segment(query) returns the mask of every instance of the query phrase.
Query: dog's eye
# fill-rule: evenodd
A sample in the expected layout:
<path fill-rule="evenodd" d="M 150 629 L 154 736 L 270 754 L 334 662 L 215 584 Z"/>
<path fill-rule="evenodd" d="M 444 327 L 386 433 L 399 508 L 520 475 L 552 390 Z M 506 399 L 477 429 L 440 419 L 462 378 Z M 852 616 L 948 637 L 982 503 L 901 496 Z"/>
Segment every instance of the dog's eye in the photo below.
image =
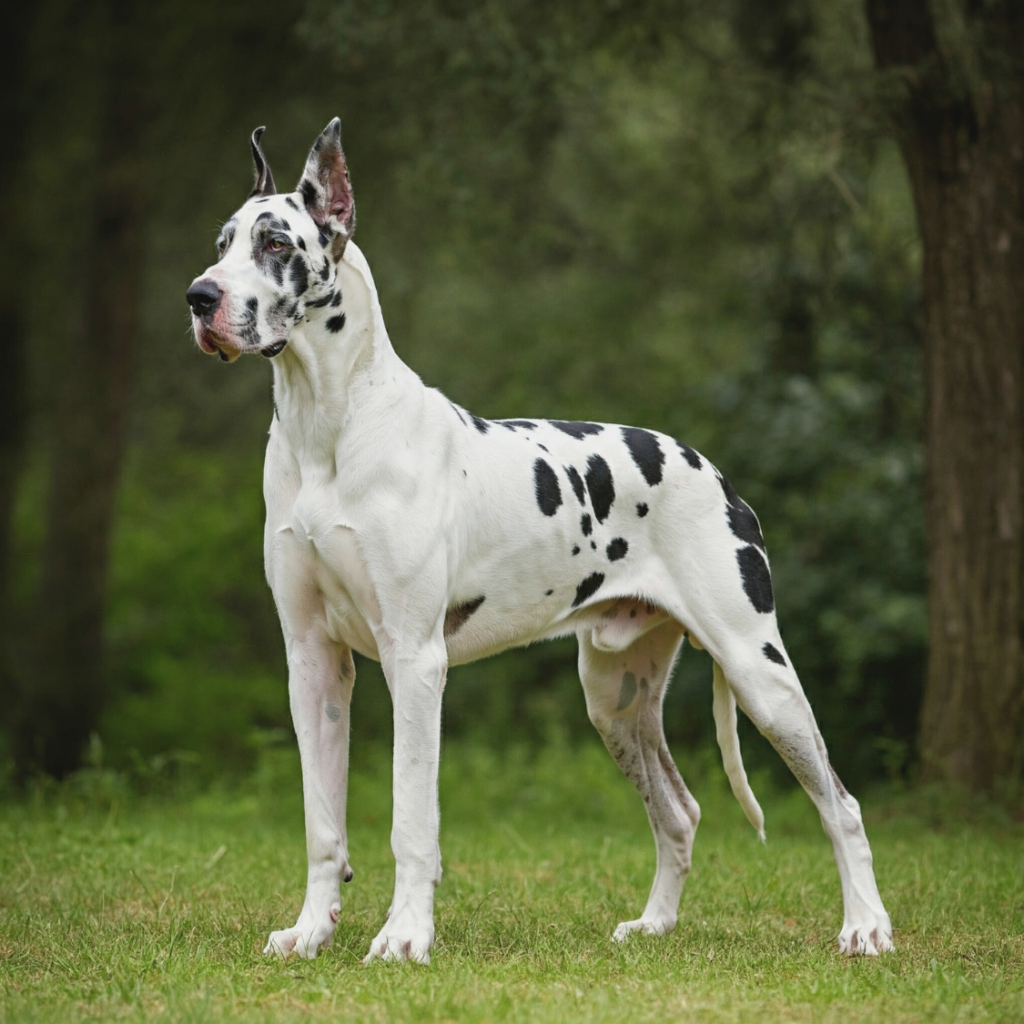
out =
<path fill-rule="evenodd" d="M 266 244 L 265 248 L 270 251 L 275 253 L 280 252 L 287 248 L 288 248 L 288 243 L 280 239 L 270 239 Z"/>

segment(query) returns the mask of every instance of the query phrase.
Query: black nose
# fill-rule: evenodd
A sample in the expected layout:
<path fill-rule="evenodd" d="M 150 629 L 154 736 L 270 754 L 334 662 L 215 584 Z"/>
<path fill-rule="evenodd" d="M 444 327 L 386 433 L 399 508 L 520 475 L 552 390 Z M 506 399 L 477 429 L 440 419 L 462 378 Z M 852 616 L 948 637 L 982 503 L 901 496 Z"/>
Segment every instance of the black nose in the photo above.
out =
<path fill-rule="evenodd" d="M 194 314 L 201 318 L 210 317 L 217 309 L 223 296 L 220 288 L 214 281 L 207 279 L 200 279 L 192 284 L 186 293 L 186 299 Z"/>

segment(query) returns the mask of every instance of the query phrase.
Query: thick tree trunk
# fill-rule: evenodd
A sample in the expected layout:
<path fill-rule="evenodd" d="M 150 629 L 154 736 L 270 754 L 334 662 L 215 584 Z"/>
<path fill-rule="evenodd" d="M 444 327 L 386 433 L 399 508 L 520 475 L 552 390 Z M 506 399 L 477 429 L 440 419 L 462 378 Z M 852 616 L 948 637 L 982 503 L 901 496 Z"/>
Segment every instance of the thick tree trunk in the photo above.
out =
<path fill-rule="evenodd" d="M 76 327 L 71 330 L 52 383 L 61 389 L 53 420 L 46 536 L 36 622 L 37 655 L 32 676 L 25 687 L 12 742 L 19 773 L 40 770 L 59 778 L 80 765 L 85 742 L 96 727 L 104 705 L 105 687 L 103 630 L 110 540 L 130 394 L 132 351 L 138 328 L 142 264 L 142 231 L 147 201 L 140 140 L 145 130 L 141 57 L 131 52 L 130 11 L 115 3 L 109 12 L 112 42 L 107 59 L 108 88 L 97 147 L 98 170 L 89 252 L 83 269 L 83 307 Z"/>
<path fill-rule="evenodd" d="M 899 138 L 913 188 L 923 248 L 924 347 L 927 404 L 926 443 L 929 562 L 929 663 L 921 721 L 920 752 L 925 776 L 957 781 L 982 790 L 1019 768 L 1022 699 L 1021 602 L 1024 477 L 1024 71 L 1024 6 L 1010 1 L 981 8 L 984 22 L 938 23 L 928 0 L 868 0 L 867 6 L 878 66 L 902 78 L 906 88 L 897 110 Z"/>

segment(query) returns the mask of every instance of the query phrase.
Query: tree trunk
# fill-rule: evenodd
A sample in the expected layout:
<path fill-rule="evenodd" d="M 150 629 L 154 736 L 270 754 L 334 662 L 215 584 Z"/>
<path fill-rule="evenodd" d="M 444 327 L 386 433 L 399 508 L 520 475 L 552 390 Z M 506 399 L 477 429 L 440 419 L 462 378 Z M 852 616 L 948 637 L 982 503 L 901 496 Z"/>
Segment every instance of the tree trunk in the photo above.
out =
<path fill-rule="evenodd" d="M 109 9 L 110 49 L 107 55 L 107 97 L 101 117 L 97 153 L 98 168 L 89 252 L 83 269 L 83 302 L 78 324 L 70 332 L 52 383 L 62 389 L 54 412 L 46 534 L 37 615 L 37 655 L 31 680 L 25 688 L 12 743 L 18 773 L 40 770 L 59 778 L 80 765 L 85 742 L 97 725 L 104 703 L 103 630 L 110 540 L 130 393 L 132 350 L 138 329 L 142 263 L 142 223 L 148 201 L 140 140 L 146 130 L 142 55 L 133 53 L 129 5 L 113 3 Z"/>
<path fill-rule="evenodd" d="M 0 367 L 0 489 L 0 716 L 8 716 L 16 698 L 16 684 L 10 652 L 11 548 L 12 517 L 27 436 L 28 386 L 25 330 L 24 245 L 0 247 Z M 9 17 L 0 44 L 0 65 L 6 70 L 8 85 L 0 96 L 0 123 L 4 124 L 5 142 L 0 158 L 0 212 L 11 238 L 24 238 L 25 146 L 28 126 L 26 84 L 28 39 L 34 14 L 29 5 L 19 5 Z"/>
<path fill-rule="evenodd" d="M 929 662 L 921 720 L 920 752 L 924 777 L 958 781 L 980 791 L 1018 770 L 1022 713 L 1021 599 L 1024 478 L 1024 191 L 1024 7 L 1013 0 L 978 7 L 982 14 L 952 22 L 953 3 L 940 9 L 924 0 L 867 0 L 877 66 L 905 85 L 896 109 L 899 139 L 913 189 L 923 248 L 923 329 L 927 407 L 926 449 L 929 568 Z"/>

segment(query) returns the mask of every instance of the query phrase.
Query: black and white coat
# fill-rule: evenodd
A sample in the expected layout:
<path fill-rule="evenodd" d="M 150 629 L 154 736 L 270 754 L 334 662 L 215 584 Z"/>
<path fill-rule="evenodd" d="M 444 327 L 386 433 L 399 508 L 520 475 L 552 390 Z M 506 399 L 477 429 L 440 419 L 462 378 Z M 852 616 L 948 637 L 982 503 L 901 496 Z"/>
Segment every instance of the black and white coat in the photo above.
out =
<path fill-rule="evenodd" d="M 664 738 L 660 707 L 675 659 L 686 636 L 714 658 L 714 712 L 726 769 L 737 798 L 763 838 L 763 817 L 743 771 L 736 734 L 737 703 L 777 748 L 816 804 L 835 851 L 845 901 L 840 949 L 872 955 L 892 948 L 890 923 L 877 889 L 858 805 L 839 782 L 779 633 L 767 557 L 757 518 L 722 475 L 696 451 L 658 432 L 623 426 L 536 419 L 485 421 L 424 385 L 391 348 L 368 263 L 352 240 L 354 205 L 336 119 L 315 142 L 296 193 L 278 195 L 254 132 L 257 183 L 252 196 L 226 224 L 218 244 L 220 258 L 188 292 L 199 347 L 229 361 L 248 351 L 272 358 L 275 402 L 264 475 L 266 572 L 279 612 L 288 656 L 290 701 L 301 753 L 309 865 L 307 897 L 294 926 L 272 933 L 266 951 L 311 956 L 331 942 L 340 912 L 339 882 L 352 878 L 346 832 L 349 707 L 354 679 L 353 650 L 382 663 L 395 706 L 393 850 L 397 877 L 391 911 L 367 955 L 428 961 L 434 939 L 433 892 L 441 877 L 437 788 L 441 704 L 448 667 L 533 641 L 575 633 L 588 712 L 610 752 L 645 800 L 658 852 L 654 883 L 644 913 L 614 930 L 620 940 L 635 930 L 659 934 L 673 929 L 700 812 L 671 759 Z"/>

